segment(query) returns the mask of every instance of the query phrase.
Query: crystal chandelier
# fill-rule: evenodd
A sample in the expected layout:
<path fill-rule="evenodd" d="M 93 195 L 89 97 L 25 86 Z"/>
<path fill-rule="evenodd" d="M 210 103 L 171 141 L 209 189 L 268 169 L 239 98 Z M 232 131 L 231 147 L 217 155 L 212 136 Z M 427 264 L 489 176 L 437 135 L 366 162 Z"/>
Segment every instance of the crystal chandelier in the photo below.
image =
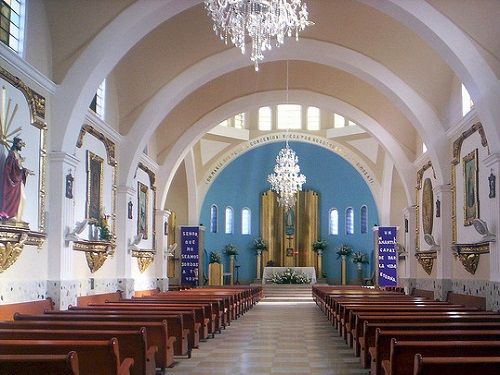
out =
<path fill-rule="evenodd" d="M 214 23 L 213 29 L 218 36 L 227 43 L 228 39 L 245 54 L 245 40 L 248 35 L 252 41 L 252 50 L 250 59 L 254 62 L 255 70 L 258 71 L 258 63 L 263 60 L 263 52 L 271 49 L 273 44 L 278 47 L 284 43 L 285 36 L 291 37 L 294 32 L 297 41 L 299 32 L 312 23 L 308 19 L 307 5 L 300 0 L 204 0 L 205 6 Z"/>
<path fill-rule="evenodd" d="M 278 201 L 279 205 L 284 207 L 286 211 L 295 206 L 295 201 L 296 193 L 302 190 L 302 186 L 306 181 L 306 177 L 302 174 L 300 174 L 300 168 L 298 164 L 298 158 L 293 150 L 290 148 L 287 139 L 286 143 L 286 147 L 280 150 L 276 158 L 276 163 L 273 174 L 268 175 L 267 181 L 271 184 L 271 189 L 278 194 Z"/>

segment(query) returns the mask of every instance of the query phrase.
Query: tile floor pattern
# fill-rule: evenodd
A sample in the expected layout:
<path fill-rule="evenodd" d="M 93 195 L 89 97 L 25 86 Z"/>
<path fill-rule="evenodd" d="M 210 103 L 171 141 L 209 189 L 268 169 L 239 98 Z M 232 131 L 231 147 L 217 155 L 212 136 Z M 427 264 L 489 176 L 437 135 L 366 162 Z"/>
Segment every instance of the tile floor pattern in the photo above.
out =
<path fill-rule="evenodd" d="M 265 299 L 239 319 L 232 322 L 230 327 L 214 338 L 200 344 L 200 348 L 193 350 L 192 359 L 178 359 L 178 363 L 173 368 L 167 369 L 166 374 L 188 375 L 225 374 L 302 374 L 325 375 L 368 374 L 368 370 L 361 369 L 359 358 L 354 357 L 352 349 L 348 348 L 310 297 L 305 299 L 303 296 L 297 299 L 282 297 Z"/>

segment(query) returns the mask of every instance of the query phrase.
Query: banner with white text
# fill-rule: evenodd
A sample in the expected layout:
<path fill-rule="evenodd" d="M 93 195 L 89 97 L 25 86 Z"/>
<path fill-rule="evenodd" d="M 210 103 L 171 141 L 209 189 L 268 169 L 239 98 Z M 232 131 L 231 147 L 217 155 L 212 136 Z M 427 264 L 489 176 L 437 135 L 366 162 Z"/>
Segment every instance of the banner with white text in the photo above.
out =
<path fill-rule="evenodd" d="M 380 287 L 393 286 L 397 286 L 397 265 L 398 259 L 396 247 L 396 241 L 397 227 L 378 227 L 378 283 Z"/>
<path fill-rule="evenodd" d="M 199 267 L 199 227 L 195 226 L 181 226 L 181 285 L 190 285 L 194 286 L 198 285 Z"/>

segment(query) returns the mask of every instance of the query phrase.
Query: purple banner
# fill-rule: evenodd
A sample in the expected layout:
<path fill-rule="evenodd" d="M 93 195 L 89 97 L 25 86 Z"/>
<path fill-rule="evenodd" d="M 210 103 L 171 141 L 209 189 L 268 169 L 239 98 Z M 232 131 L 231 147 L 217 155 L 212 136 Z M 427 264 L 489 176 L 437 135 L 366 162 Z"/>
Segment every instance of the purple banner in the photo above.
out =
<path fill-rule="evenodd" d="M 199 227 L 195 227 L 181 226 L 181 285 L 190 285 L 194 286 L 198 285 L 199 265 Z"/>
<path fill-rule="evenodd" d="M 397 264 L 398 258 L 395 245 L 396 243 L 396 227 L 379 227 L 378 230 L 378 283 L 380 287 L 391 286 L 397 286 Z"/>

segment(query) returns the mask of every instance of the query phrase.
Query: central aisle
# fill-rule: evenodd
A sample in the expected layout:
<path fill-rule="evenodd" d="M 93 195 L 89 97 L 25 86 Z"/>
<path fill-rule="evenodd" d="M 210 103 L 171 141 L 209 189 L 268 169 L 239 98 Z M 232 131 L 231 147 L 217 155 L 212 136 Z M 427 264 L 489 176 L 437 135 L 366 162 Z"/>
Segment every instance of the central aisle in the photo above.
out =
<path fill-rule="evenodd" d="M 324 375 L 368 374 L 368 370 L 361 369 L 359 358 L 355 358 L 351 349 L 345 344 L 313 301 L 309 289 L 295 290 L 285 288 L 275 288 L 271 291 L 264 291 L 268 296 L 238 320 L 232 322 L 228 328 L 214 338 L 200 344 L 200 349 L 193 350 L 192 359 L 179 359 L 174 368 L 166 370 L 167 374 L 203 375 L 210 374 L 312 374 Z"/>

